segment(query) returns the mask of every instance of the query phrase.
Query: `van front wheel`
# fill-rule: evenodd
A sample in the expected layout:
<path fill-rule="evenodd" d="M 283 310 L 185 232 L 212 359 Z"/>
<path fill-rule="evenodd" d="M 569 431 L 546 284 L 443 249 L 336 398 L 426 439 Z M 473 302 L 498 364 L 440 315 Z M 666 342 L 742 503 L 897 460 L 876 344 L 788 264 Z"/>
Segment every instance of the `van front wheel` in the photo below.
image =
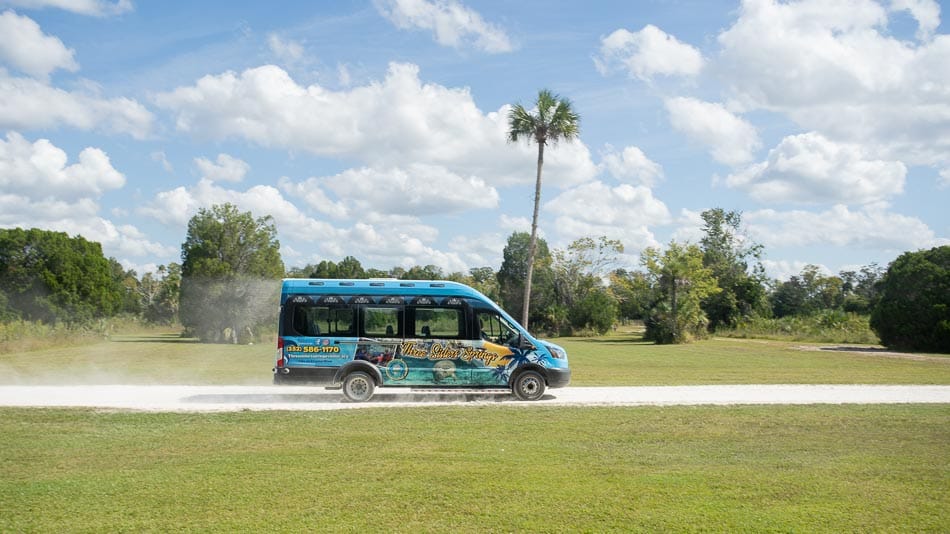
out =
<path fill-rule="evenodd" d="M 375 387 L 375 382 L 367 373 L 360 371 L 356 371 L 347 375 L 343 382 L 342 392 L 346 399 L 355 402 L 363 402 L 367 401 L 372 397 Z"/>
<path fill-rule="evenodd" d="M 519 400 L 528 401 L 532 401 L 539 400 L 543 395 L 545 391 L 545 382 L 543 376 L 538 372 L 529 370 L 520 373 L 512 384 L 512 390 L 514 394 Z"/>

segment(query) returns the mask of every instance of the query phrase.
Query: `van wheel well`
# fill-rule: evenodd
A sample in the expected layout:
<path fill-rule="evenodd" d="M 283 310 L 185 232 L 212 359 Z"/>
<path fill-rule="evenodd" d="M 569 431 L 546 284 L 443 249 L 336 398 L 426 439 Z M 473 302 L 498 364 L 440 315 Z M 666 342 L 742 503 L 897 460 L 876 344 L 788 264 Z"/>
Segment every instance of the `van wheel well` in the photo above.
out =
<path fill-rule="evenodd" d="M 371 378 L 375 386 L 382 386 L 382 377 L 378 368 L 366 361 L 351 361 L 338 370 L 333 380 L 333 384 L 342 384 L 348 375 L 355 372 L 364 372 Z"/>

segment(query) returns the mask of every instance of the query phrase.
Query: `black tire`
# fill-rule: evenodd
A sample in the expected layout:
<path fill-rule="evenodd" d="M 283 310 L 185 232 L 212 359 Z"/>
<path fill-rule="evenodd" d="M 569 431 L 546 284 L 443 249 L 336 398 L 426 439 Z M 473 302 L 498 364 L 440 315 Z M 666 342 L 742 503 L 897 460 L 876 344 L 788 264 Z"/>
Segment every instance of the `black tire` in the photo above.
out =
<path fill-rule="evenodd" d="M 538 400 L 543 396 L 546 386 L 545 381 L 542 375 L 536 371 L 528 370 L 517 375 L 511 386 L 513 394 L 520 400 L 527 401 L 534 401 Z"/>
<path fill-rule="evenodd" d="M 342 387 L 343 394 L 346 399 L 353 402 L 364 402 L 369 400 L 373 395 L 375 388 L 375 383 L 372 377 L 367 373 L 360 371 L 355 371 L 348 374 L 344 379 Z"/>

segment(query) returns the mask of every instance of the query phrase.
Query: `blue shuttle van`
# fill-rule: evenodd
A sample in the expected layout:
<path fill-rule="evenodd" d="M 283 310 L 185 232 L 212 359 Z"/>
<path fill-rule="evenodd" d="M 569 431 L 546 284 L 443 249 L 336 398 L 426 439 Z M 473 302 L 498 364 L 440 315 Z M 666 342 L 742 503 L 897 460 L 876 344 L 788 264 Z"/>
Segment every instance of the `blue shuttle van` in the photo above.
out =
<path fill-rule="evenodd" d="M 445 281 L 285 279 L 282 284 L 274 383 L 306 383 L 342 388 L 343 395 L 349 400 L 359 402 L 369 400 L 378 386 L 402 386 L 418 388 L 507 388 L 520 400 L 536 400 L 542 397 L 547 387 L 564 387 L 571 381 L 566 352 L 557 345 L 536 339 L 492 301 L 474 289 L 463 284 Z"/>

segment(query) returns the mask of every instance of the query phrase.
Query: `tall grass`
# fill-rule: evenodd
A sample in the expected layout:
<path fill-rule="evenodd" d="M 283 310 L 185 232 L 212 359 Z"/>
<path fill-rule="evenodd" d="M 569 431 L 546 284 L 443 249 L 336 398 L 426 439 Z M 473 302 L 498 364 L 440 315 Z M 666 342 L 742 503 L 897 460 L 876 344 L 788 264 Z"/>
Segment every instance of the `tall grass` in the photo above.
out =
<path fill-rule="evenodd" d="M 129 316 L 120 316 L 81 324 L 71 324 L 63 323 L 51 324 L 35 321 L 16 320 L 7 322 L 0 322 L 0 354 L 93 344 L 107 339 L 111 336 L 119 334 L 154 332 L 154 327 L 135 317 Z M 161 330 L 168 330 L 167 326 Z"/>
<path fill-rule="evenodd" d="M 792 341 L 827 343 L 878 344 L 880 340 L 870 327 L 869 316 L 832 310 L 828 310 L 807 316 L 788 316 L 780 318 L 755 318 L 747 320 L 732 329 L 722 329 L 716 332 L 719 336 L 742 338 L 759 338 Z"/>

